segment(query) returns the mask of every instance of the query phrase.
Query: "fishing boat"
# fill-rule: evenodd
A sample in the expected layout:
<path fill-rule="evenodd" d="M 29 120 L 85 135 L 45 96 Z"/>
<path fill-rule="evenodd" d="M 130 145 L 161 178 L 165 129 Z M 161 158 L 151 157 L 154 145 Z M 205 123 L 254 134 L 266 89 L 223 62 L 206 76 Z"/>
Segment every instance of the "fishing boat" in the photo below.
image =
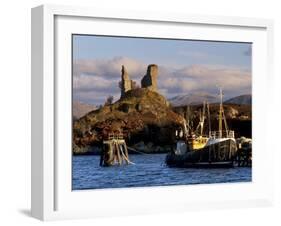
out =
<path fill-rule="evenodd" d="M 167 155 L 166 162 L 167 166 L 180 167 L 232 167 L 237 150 L 237 148 L 234 131 L 228 129 L 228 127 L 224 111 L 222 100 L 223 98 L 222 89 L 220 89 L 220 100 L 218 122 L 218 131 L 211 131 L 211 122 L 210 115 L 209 104 L 203 103 L 203 109 L 199 114 L 199 122 L 194 132 L 190 129 L 190 120 L 185 120 L 184 127 L 179 130 L 176 130 L 176 134 L 177 140 L 175 147 L 172 152 Z M 206 118 L 206 112 L 207 110 L 208 118 L 209 130 L 207 136 L 203 131 Z"/>

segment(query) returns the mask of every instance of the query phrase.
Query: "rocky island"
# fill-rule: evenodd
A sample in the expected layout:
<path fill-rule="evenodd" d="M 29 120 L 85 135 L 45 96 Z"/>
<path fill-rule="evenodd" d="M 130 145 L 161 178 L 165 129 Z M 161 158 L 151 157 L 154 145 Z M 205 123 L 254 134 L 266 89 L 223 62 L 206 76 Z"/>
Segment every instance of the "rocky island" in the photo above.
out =
<path fill-rule="evenodd" d="M 119 84 L 121 91 L 120 99 L 113 103 L 108 103 L 96 110 L 90 112 L 83 117 L 73 122 L 73 154 L 86 154 L 98 152 L 103 140 L 110 133 L 122 132 L 128 145 L 149 153 L 154 151 L 156 153 L 169 151 L 174 141 L 174 128 L 183 126 L 184 118 L 180 115 L 172 110 L 171 106 L 164 96 L 158 93 L 157 83 L 158 69 L 158 65 L 152 64 L 148 66 L 147 71 L 141 81 L 141 87 L 136 86 L 136 82 L 131 80 L 126 68 L 122 65 L 121 76 L 121 81 Z"/>

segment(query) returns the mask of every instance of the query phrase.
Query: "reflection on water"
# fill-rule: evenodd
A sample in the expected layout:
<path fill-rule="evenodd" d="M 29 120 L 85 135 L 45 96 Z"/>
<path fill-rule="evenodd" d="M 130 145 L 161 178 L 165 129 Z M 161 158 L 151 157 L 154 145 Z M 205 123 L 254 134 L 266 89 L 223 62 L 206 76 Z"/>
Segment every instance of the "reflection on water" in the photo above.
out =
<path fill-rule="evenodd" d="M 199 184 L 213 183 L 232 182 L 250 182 L 252 177 L 251 168 L 238 167 L 227 169 L 203 169 L 181 168 L 170 168 L 165 165 L 165 154 L 153 154 L 149 155 L 130 155 L 130 160 L 136 164 L 134 165 L 127 165 L 107 167 L 99 167 L 99 156 L 74 156 L 72 161 L 73 169 L 73 173 L 72 184 L 73 190 L 86 189 L 111 188 L 134 187 L 156 186 L 163 185 L 176 185 Z"/>

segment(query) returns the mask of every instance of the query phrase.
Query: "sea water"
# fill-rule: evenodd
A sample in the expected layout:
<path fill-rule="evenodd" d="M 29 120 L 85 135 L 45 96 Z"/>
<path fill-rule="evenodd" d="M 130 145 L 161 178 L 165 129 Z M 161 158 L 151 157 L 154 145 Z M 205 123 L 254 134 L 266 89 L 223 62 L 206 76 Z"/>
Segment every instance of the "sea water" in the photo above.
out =
<path fill-rule="evenodd" d="M 165 165 L 165 160 L 166 154 L 138 154 L 134 155 L 130 155 L 130 160 L 136 164 L 106 167 L 100 167 L 99 165 L 100 157 L 95 155 L 83 156 L 73 156 L 72 161 L 72 190 L 89 189 L 115 188 L 134 187 L 161 186 L 168 185 L 208 184 L 213 183 L 244 182 L 250 182 L 252 179 L 252 172 L 251 167 L 238 167 L 223 169 L 211 169 L 183 168 L 171 168 Z"/>

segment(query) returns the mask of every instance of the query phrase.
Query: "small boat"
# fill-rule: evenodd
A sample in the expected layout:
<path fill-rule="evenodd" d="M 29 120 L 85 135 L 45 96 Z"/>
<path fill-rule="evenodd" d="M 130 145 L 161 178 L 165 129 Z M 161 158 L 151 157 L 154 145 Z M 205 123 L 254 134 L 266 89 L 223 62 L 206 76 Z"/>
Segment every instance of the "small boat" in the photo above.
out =
<path fill-rule="evenodd" d="M 180 131 L 176 130 L 176 138 L 177 136 L 176 148 L 170 153 L 166 157 L 166 165 L 173 167 L 201 167 L 199 168 L 213 167 L 217 168 L 222 167 L 232 167 L 237 151 L 237 146 L 234 131 L 228 129 L 228 128 L 222 102 L 222 91 L 220 88 L 220 96 L 219 119 L 219 131 L 211 131 L 211 123 L 210 117 L 209 104 L 207 104 L 207 109 L 209 121 L 209 131 L 208 135 L 203 135 L 203 131 L 205 119 L 206 103 L 203 104 L 203 109 L 202 114 L 200 111 L 199 119 L 199 123 L 195 131 L 196 132 L 190 131 L 189 120 L 185 120 L 183 129 L 180 129 Z"/>

